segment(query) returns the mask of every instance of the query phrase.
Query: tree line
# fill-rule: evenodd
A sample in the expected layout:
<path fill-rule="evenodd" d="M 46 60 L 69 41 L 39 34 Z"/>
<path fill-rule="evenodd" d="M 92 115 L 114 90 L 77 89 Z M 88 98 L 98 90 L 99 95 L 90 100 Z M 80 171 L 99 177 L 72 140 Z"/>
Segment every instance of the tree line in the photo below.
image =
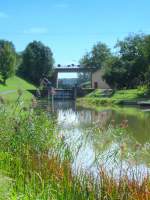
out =
<path fill-rule="evenodd" d="M 52 72 L 54 64 L 54 61 L 53 54 L 50 48 L 46 46 L 42 43 L 37 41 L 34 41 L 28 44 L 24 51 L 20 53 L 17 53 L 14 46 L 12 42 L 3 40 L 0 40 L 0 77 L 2 80 L 3 84 L 6 84 L 6 80 L 10 77 L 15 74 L 17 74 L 21 76 L 36 85 L 40 85 L 40 79 L 45 75 L 50 76 Z"/>
<path fill-rule="evenodd" d="M 100 42 L 93 46 L 92 50 L 84 55 L 80 61 L 81 65 L 85 67 L 89 67 L 92 66 L 102 70 L 103 74 L 103 79 L 113 88 L 118 89 L 135 88 L 141 85 L 150 85 L 150 35 L 138 34 L 133 34 L 135 35 L 130 35 L 126 37 L 126 38 L 122 40 L 117 42 L 112 52 L 109 47 L 105 44 Z"/>
<path fill-rule="evenodd" d="M 117 42 L 113 50 L 113 51 L 104 43 L 99 42 L 93 46 L 92 50 L 83 56 L 80 61 L 81 67 L 93 67 L 102 70 L 103 74 L 103 79 L 113 88 L 118 89 L 131 88 L 135 88 L 141 85 L 150 85 L 150 35 L 137 34 L 127 36 L 125 39 Z M 5 85 L 7 79 L 14 74 L 19 74 L 19 75 L 37 85 L 39 85 L 41 79 L 43 75 L 51 76 L 53 72 L 54 65 L 54 61 L 53 54 L 50 48 L 44 45 L 43 43 L 36 41 L 29 43 L 23 52 L 17 53 L 14 46 L 12 42 L 3 40 L 0 40 L 0 78 Z M 86 74 L 84 75 L 79 75 L 83 82 L 88 80 L 88 75 Z"/>

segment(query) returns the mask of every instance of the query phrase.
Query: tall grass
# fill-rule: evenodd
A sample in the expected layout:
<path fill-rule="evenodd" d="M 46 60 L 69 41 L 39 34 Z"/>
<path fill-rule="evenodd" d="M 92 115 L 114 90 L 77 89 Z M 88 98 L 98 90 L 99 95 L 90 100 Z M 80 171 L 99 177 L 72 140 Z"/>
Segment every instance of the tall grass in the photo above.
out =
<path fill-rule="evenodd" d="M 75 159 L 71 153 L 70 149 L 65 143 L 64 138 L 59 136 L 58 130 L 56 128 L 57 124 L 56 120 L 47 116 L 46 113 L 38 112 L 34 110 L 36 103 L 33 99 L 31 106 L 25 107 L 20 101 L 21 93 L 15 106 L 6 106 L 1 98 L 0 111 L 0 199 L 3 200 L 7 199 L 14 200 L 135 200 L 133 199 L 142 200 L 150 200 L 150 180 L 148 175 L 142 182 L 138 182 L 133 176 L 130 180 L 127 176 L 122 176 L 118 179 L 112 175 L 108 175 L 104 169 L 100 166 L 98 177 L 95 177 L 90 173 L 79 171 L 77 175 L 72 172 L 72 161 Z"/>

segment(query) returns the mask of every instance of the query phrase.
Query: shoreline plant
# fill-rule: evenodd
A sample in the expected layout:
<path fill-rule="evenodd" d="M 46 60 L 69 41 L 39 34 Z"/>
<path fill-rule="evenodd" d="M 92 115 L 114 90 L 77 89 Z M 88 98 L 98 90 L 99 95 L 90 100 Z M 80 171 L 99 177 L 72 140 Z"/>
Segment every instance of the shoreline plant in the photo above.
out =
<path fill-rule="evenodd" d="M 137 181 L 134 176 L 130 179 L 126 176 L 120 177 L 118 181 L 115 177 L 107 174 L 104 168 L 99 167 L 99 173 L 96 179 L 93 174 L 83 171 L 79 171 L 76 175 L 72 170 L 72 163 L 73 159 L 71 151 L 65 142 L 65 138 L 60 136 L 57 129 L 57 121 L 51 117 L 47 116 L 45 112 L 35 110 L 36 105 L 35 100 L 32 101 L 32 105 L 29 107 L 24 107 L 24 103 L 20 101 L 22 95 L 20 91 L 18 100 L 14 106 L 6 105 L 1 99 L 0 108 L 0 199 L 3 200 L 7 199 L 10 200 L 118 200 L 150 200 L 150 180 L 148 174 L 141 183 Z M 122 126 L 126 128 L 128 123 L 123 121 Z M 125 147 L 121 146 L 123 152 Z"/>

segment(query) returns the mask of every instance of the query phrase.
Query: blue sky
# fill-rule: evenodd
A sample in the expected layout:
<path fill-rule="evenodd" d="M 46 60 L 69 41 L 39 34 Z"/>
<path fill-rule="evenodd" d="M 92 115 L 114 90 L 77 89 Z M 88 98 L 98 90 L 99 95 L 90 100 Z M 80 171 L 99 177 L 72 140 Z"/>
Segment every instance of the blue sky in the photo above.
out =
<path fill-rule="evenodd" d="M 52 49 L 56 63 L 64 64 L 77 63 L 84 53 L 90 50 L 93 45 L 99 41 L 107 43 L 109 47 L 113 48 L 114 45 L 118 39 L 122 39 L 130 33 L 139 32 L 150 33 L 150 0 L 0 0 L 0 38 L 11 40 L 15 45 L 17 51 L 22 51 L 28 43 L 34 40 L 39 40 L 50 47 Z"/>

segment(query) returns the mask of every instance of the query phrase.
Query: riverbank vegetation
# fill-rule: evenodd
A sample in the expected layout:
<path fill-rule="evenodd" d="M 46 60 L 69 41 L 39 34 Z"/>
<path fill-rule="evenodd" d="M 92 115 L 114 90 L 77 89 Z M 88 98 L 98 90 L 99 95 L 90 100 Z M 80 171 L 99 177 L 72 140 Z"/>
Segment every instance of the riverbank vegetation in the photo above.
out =
<path fill-rule="evenodd" d="M 112 174 L 108 174 L 102 166 L 98 166 L 98 175 L 97 179 L 92 173 L 77 169 L 77 173 L 73 171 L 72 164 L 76 158 L 77 154 L 74 155 L 65 140 L 65 136 L 59 134 L 59 129 L 57 129 L 57 122 L 54 117 L 35 109 L 36 105 L 36 101 L 34 99 L 29 107 L 25 107 L 23 102 L 19 100 L 16 105 L 12 105 L 6 106 L 1 99 L 0 108 L 0 189 L 0 199 L 21 200 L 46 200 L 50 199 L 59 200 L 86 200 L 84 199 L 95 200 L 107 199 L 114 200 L 130 200 L 134 199 L 141 200 L 148 200 L 150 197 L 149 176 L 146 175 L 144 179 L 140 182 L 134 175 L 129 178 L 125 175 L 125 176 L 114 177 Z M 108 137 L 115 137 L 119 142 L 119 154 L 123 158 L 125 154 L 123 153 L 126 147 L 119 138 L 125 133 L 127 126 L 127 122 L 123 121 L 120 127 L 111 126 L 104 135 L 104 130 L 98 129 L 92 129 L 99 132 L 96 134 L 102 136 L 107 136 L 107 141 L 103 141 L 103 144 L 108 141 Z"/>
<path fill-rule="evenodd" d="M 149 90 L 146 85 L 142 87 L 138 87 L 138 89 L 134 89 L 122 90 L 112 91 L 111 93 L 107 94 L 107 91 L 98 89 L 94 91 L 86 96 L 78 99 L 78 104 L 80 104 L 92 106 L 92 105 L 96 107 L 96 106 L 105 105 L 122 105 L 127 104 L 132 105 L 132 104 L 136 105 L 138 101 L 143 100 L 148 100 L 150 96 Z"/>

